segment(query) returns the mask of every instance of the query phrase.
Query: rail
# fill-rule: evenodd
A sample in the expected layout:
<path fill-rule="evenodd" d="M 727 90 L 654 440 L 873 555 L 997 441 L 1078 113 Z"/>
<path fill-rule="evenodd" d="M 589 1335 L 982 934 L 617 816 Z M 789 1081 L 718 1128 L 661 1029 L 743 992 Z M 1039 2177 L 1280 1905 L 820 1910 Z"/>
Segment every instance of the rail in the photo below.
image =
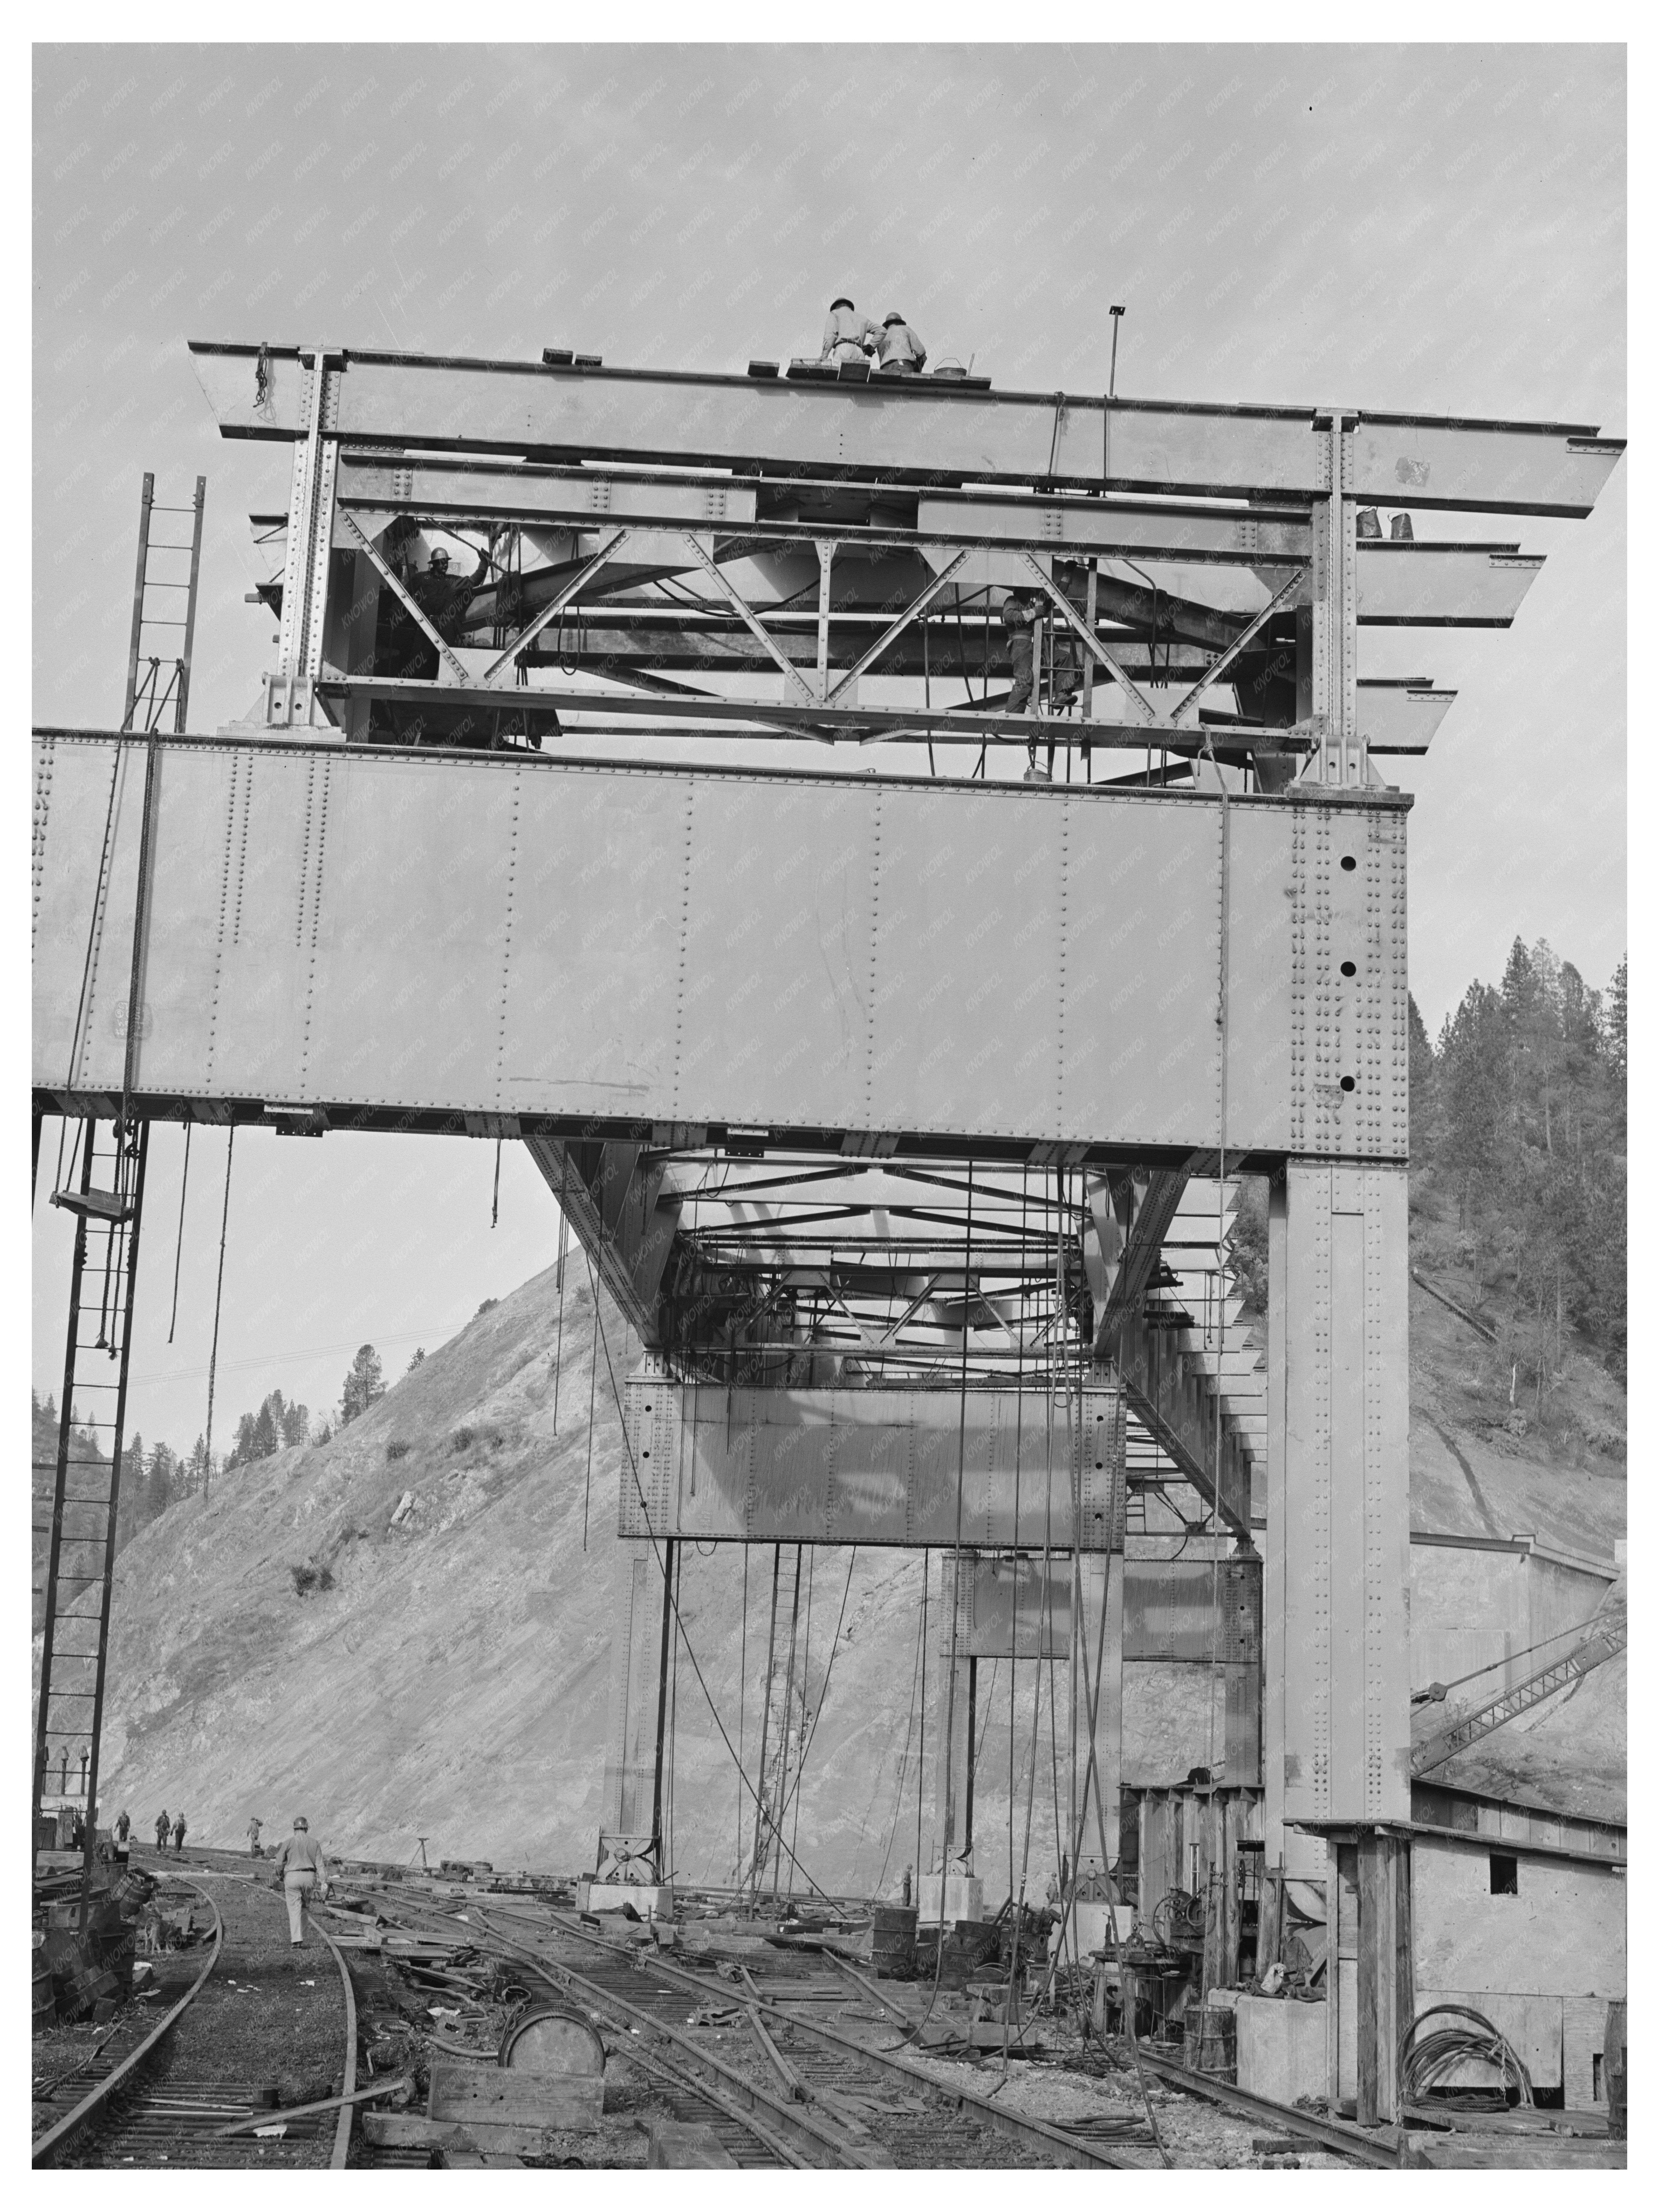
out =
<path fill-rule="evenodd" d="M 33 2166 L 50 2166 L 59 2148 L 106 2106 L 114 2092 L 133 2076 L 194 2000 L 211 1974 L 220 1955 L 223 1937 L 223 1921 L 216 1900 L 196 1883 L 185 1881 L 185 1886 L 196 1891 L 214 1913 L 214 1929 L 210 1952 L 188 1990 L 168 2010 L 138 2045 L 62 2119 L 32 2143 L 31 2161 Z"/>
<path fill-rule="evenodd" d="M 355 2093 L 357 2050 L 357 2027 L 355 1994 L 345 1955 L 328 1931 L 313 1915 L 307 1914 L 312 1926 L 326 1943 L 339 1971 L 343 1991 L 346 2018 L 345 2057 L 342 2079 L 341 2101 L 330 2169 L 343 2169 L 347 2166 L 356 2106 L 350 2102 Z"/>

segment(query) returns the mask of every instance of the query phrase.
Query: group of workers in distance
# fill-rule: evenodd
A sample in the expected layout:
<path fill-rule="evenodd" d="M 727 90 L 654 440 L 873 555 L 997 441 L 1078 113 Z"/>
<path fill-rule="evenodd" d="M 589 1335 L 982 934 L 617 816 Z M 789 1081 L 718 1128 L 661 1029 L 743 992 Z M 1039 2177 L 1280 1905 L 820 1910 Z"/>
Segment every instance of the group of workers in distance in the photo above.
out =
<path fill-rule="evenodd" d="M 276 1851 L 271 1869 L 285 1896 L 291 1947 L 304 1947 L 302 1910 L 308 1899 L 327 1898 L 330 1877 L 323 1846 L 310 1836 L 307 1818 L 296 1816 L 289 1838 Z M 157 1852 L 165 1852 L 171 1835 L 175 1856 L 182 1853 L 187 1823 L 183 1814 L 172 1819 L 164 1810 L 156 1816 L 155 1826 Z M 109 1840 L 112 1855 L 118 1865 L 127 1862 L 132 1828 L 130 1814 L 123 1809 L 112 1824 Z M 247 1830 L 250 1856 L 261 1859 L 265 1856 L 260 1840 L 261 1820 L 252 1818 Z"/>
<path fill-rule="evenodd" d="M 912 374 L 921 372 L 927 360 L 927 349 L 918 334 L 898 311 L 890 311 L 879 326 L 859 313 L 852 301 L 843 295 L 832 301 L 824 330 L 819 360 L 830 365 L 873 357 L 878 374 Z"/>

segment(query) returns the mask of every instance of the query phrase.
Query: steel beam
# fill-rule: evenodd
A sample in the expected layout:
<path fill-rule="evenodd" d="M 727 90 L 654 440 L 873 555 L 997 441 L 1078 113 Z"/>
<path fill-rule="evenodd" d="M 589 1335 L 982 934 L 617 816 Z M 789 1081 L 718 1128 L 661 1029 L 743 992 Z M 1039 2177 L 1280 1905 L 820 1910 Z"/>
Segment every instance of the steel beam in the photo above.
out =
<path fill-rule="evenodd" d="M 688 373 L 597 369 L 355 351 L 342 354 L 334 432 L 338 439 L 538 456 L 689 462 L 812 475 L 1024 483 L 1207 496 L 1318 496 L 1322 490 L 1311 409 L 1083 398 L 1060 393 L 973 391 L 922 376 L 847 386 Z M 1361 416 L 1354 452 L 1354 496 L 1395 506 L 1586 516 L 1624 448 L 1591 427 L 1378 415 Z M 193 362 L 224 435 L 288 441 L 302 436 L 305 359 L 300 349 L 191 341 Z"/>
<path fill-rule="evenodd" d="M 1269 1698 L 1266 1769 L 1270 1856 L 1282 1823 L 1403 1821 L 1410 1818 L 1406 1170 L 1403 1166 L 1363 1169 L 1291 1162 L 1270 1224 L 1270 1395 L 1267 1601 Z"/>
<path fill-rule="evenodd" d="M 1207 794 L 653 768 L 505 753 L 445 754 L 180 738 L 158 742 L 145 1025 L 132 1071 L 136 1098 L 301 1103 L 343 1121 L 379 1110 L 551 1120 L 763 1128 L 771 1144 L 905 1141 L 927 1153 L 1111 1146 L 1193 1150 L 1213 1144 L 1218 1084 L 1219 801 Z M 1230 993 L 1239 1008 L 1227 1045 L 1230 1148 L 1396 1162 L 1406 1154 L 1405 796 L 1370 792 L 1230 799 Z M 126 1045 L 111 1007 L 128 985 L 145 741 L 108 735 L 40 735 L 33 1081 L 50 1098 L 120 1093 Z M 112 779 L 117 794 L 107 866 L 100 858 Z M 1134 935 L 1146 912 L 1160 917 L 1151 950 Z"/>
<path fill-rule="evenodd" d="M 620 1480 L 618 1534 L 708 1541 L 830 1543 L 897 1547 L 1060 1548 L 1098 1552 L 1121 1547 L 1124 1504 L 1122 1398 L 1114 1387 L 1086 1384 L 1079 1398 L 1003 1386 L 924 1389 L 784 1389 L 673 1382 L 650 1354 L 623 1390 L 628 1453 Z M 1073 1486 L 1080 1499 L 1080 1523 L 1073 1525 Z"/>

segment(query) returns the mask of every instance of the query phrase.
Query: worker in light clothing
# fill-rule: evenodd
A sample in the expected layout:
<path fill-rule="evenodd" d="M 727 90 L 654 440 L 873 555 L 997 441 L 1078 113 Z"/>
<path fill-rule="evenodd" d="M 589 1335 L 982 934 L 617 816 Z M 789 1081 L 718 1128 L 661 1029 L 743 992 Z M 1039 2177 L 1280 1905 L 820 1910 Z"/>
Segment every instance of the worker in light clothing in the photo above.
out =
<path fill-rule="evenodd" d="M 860 361 L 874 350 L 882 334 L 875 324 L 859 313 L 851 300 L 841 295 L 832 302 L 824 329 L 820 360 L 829 363 Z"/>
<path fill-rule="evenodd" d="M 877 343 L 878 362 L 880 374 L 910 374 L 921 372 L 927 360 L 927 350 L 919 336 L 896 310 L 885 315 Z"/>
<path fill-rule="evenodd" d="M 250 1856 L 256 1858 L 262 1856 L 263 1853 L 260 1838 L 262 1822 L 258 1815 L 250 1819 L 247 1832 Z"/>
<path fill-rule="evenodd" d="M 181 1856 L 187 1828 L 186 1818 L 182 1814 L 175 1817 L 173 1826 L 173 1836 L 175 1856 Z"/>
<path fill-rule="evenodd" d="M 325 1898 L 328 1887 L 326 1864 L 322 1845 L 309 1836 L 307 1819 L 301 1815 L 295 1820 L 293 1832 L 276 1855 L 275 1868 L 284 1890 L 289 1917 L 291 1946 L 303 1946 L 302 1910 L 309 1897 Z"/>

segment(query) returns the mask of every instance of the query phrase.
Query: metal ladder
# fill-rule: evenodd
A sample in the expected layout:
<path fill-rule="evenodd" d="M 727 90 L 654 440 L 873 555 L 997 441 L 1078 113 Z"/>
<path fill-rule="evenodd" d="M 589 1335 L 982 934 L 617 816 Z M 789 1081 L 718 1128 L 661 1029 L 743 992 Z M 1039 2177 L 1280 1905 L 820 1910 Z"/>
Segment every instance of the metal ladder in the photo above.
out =
<path fill-rule="evenodd" d="M 81 1127 L 67 1187 L 53 1191 L 51 1201 L 76 1217 L 68 1333 L 44 1584 L 43 1638 L 34 1753 L 32 1836 L 46 1794 L 82 1798 L 86 1827 L 80 1925 L 85 1930 L 94 1851 L 99 1759 L 131 1337 L 131 1322 L 149 1125 L 138 1121 L 122 1134 L 118 1124 L 88 1120 Z"/>
<path fill-rule="evenodd" d="M 171 706 L 174 733 L 185 732 L 196 611 L 206 480 L 198 476 L 193 501 L 188 508 L 158 506 L 154 500 L 154 475 L 147 471 L 143 479 L 137 573 L 122 731 L 155 732 Z M 152 536 L 153 518 L 158 514 L 191 516 L 191 528 L 188 541 L 171 541 Z M 184 593 L 182 615 L 149 611 L 149 593 Z M 155 556 L 190 556 L 187 578 L 168 573 L 169 563 L 155 562 Z M 158 633 L 174 630 L 183 633 L 176 650 L 167 654 L 150 648 L 170 642 Z"/>
<path fill-rule="evenodd" d="M 42 1643 L 33 1770 L 31 1854 L 38 1843 L 42 1799 L 56 1786 L 58 1797 L 81 1799 L 84 1826 L 79 1928 L 86 1934 L 92 1888 L 100 1745 L 136 1278 L 149 1125 L 131 1110 L 139 1038 L 143 1031 L 142 965 L 147 928 L 158 735 L 169 707 L 173 733 L 185 732 L 196 616 L 206 479 L 198 476 L 189 507 L 157 506 L 152 472 L 142 483 L 136 578 L 122 729 L 148 737 L 125 1071 L 118 1112 L 106 1124 L 91 1116 L 79 1125 L 66 1182 L 51 1194 L 51 1202 L 76 1218 L 67 1343 L 49 1520 L 34 1529 L 48 1537 L 42 1604 Z M 191 517 L 188 540 L 156 538 L 152 526 L 157 514 Z M 152 612 L 149 598 L 155 592 L 183 593 L 181 613 Z M 163 631 L 179 633 L 174 651 L 147 650 Z M 168 574 L 167 562 L 188 555 L 188 575 Z M 34 1115 L 33 1166 L 38 1172 L 41 1116 Z"/>

